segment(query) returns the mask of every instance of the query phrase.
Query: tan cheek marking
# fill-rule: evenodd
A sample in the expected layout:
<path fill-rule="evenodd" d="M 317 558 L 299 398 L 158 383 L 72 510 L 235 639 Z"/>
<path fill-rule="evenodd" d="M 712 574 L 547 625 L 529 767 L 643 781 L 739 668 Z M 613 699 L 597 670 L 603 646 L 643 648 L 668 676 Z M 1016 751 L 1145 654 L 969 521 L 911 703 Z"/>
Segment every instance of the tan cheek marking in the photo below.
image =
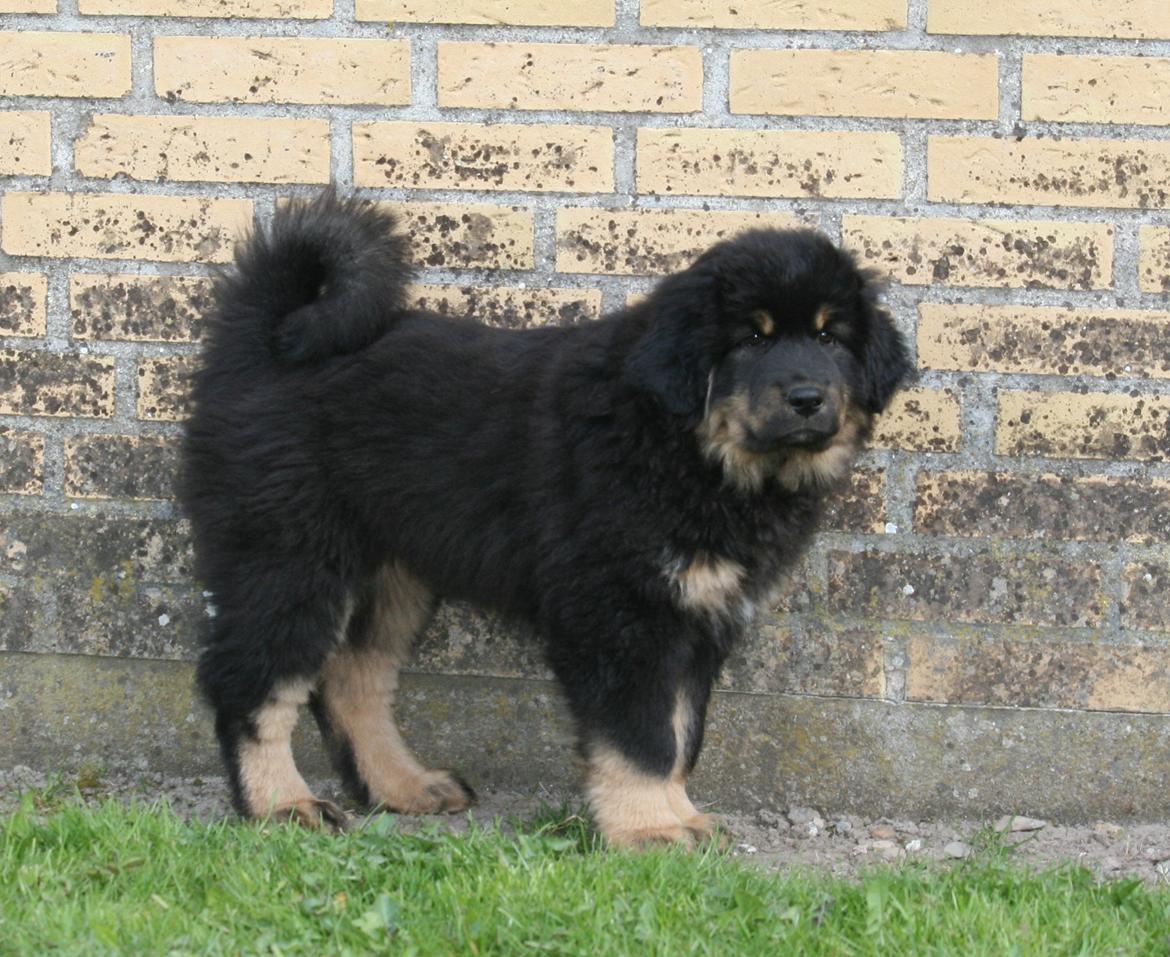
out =
<path fill-rule="evenodd" d="M 722 558 L 713 558 L 698 553 L 687 568 L 676 575 L 676 582 L 680 591 L 680 602 L 684 608 L 706 611 L 723 610 L 738 594 L 746 571 L 738 563 Z"/>
<path fill-rule="evenodd" d="M 748 491 L 759 491 L 769 471 L 775 467 L 775 457 L 753 453 L 743 448 L 745 426 L 751 414 L 746 396 L 733 395 L 713 405 L 708 416 L 700 425 L 696 433 L 703 453 L 708 459 L 721 465 L 728 483 Z"/>
<path fill-rule="evenodd" d="M 826 328 L 832 316 L 831 311 L 828 306 L 822 306 L 816 313 L 814 319 L 815 329 L 819 332 Z"/>
<path fill-rule="evenodd" d="M 243 738 L 240 743 L 239 754 L 241 784 L 249 811 L 256 816 L 263 816 L 303 800 L 313 800 L 313 795 L 296 768 L 291 748 L 291 736 L 297 720 L 298 707 L 308 701 L 311 685 L 308 681 L 294 681 L 279 687 L 254 716 L 256 738 Z"/>

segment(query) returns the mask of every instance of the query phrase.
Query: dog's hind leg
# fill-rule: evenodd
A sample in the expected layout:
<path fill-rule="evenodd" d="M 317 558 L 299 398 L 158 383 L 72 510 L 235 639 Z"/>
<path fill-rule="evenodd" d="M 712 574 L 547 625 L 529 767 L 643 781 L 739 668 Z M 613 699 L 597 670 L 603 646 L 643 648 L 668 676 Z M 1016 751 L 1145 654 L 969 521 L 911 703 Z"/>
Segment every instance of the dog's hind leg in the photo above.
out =
<path fill-rule="evenodd" d="M 246 818 L 289 818 L 309 827 L 344 828 L 347 815 L 335 805 L 314 795 L 298 770 L 291 750 L 291 737 L 300 705 L 307 702 L 329 648 L 335 644 L 346 615 L 343 601 L 332 605 L 318 598 L 304 604 L 292 603 L 265 616 L 254 610 L 242 616 L 221 605 L 215 631 L 199 662 L 199 684 L 216 713 L 216 731 L 231 787 L 234 807 Z"/>
<path fill-rule="evenodd" d="M 379 572 L 350 625 L 348 641 L 326 663 L 319 688 L 310 702 L 336 768 L 355 799 L 365 804 L 408 814 L 422 814 L 464 810 L 475 798 L 470 789 L 450 771 L 426 769 L 407 748 L 394 721 L 393 708 L 400 667 L 407 661 L 414 638 L 431 618 L 435 605 L 433 595 L 403 567 L 391 564 Z"/>

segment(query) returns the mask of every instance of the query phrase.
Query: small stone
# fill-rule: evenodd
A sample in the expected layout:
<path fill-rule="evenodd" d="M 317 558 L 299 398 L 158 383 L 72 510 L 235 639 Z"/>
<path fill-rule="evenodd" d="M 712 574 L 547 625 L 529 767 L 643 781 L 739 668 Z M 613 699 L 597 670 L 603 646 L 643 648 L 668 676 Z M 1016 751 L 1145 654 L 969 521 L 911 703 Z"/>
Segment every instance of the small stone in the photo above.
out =
<path fill-rule="evenodd" d="M 1170 860 L 1170 846 L 1164 845 L 1148 846 L 1142 850 L 1144 859 L 1153 863 L 1162 863 Z"/>
<path fill-rule="evenodd" d="M 1105 822 L 1098 822 L 1093 829 L 1093 836 L 1096 841 L 1102 845 L 1108 847 L 1120 841 L 1125 836 L 1125 829 L 1121 826 L 1113 823 Z"/>
<path fill-rule="evenodd" d="M 875 840 L 870 843 L 869 848 L 870 852 L 886 860 L 893 860 L 901 857 L 904 853 L 903 849 L 893 840 Z"/>
<path fill-rule="evenodd" d="M 824 818 L 814 809 L 806 807 L 791 807 L 787 813 L 787 817 L 792 826 L 804 830 L 808 827 L 814 828 L 818 832 L 825 827 Z"/>
<path fill-rule="evenodd" d="M 943 849 L 943 853 L 947 858 L 956 859 L 963 859 L 968 857 L 972 854 L 972 850 L 971 846 L 961 841 L 953 841 L 946 844 Z"/>
<path fill-rule="evenodd" d="M 921 851 L 924 845 L 924 841 L 920 838 L 916 837 L 905 843 L 905 849 L 907 853 L 916 853 Z"/>
<path fill-rule="evenodd" d="M 754 845 L 743 843 L 735 845 L 735 849 L 741 853 L 748 854 L 753 854 L 758 853 L 758 848 Z"/>
<path fill-rule="evenodd" d="M 1017 815 L 1001 817 L 994 826 L 995 831 L 1002 833 L 1009 832 L 1013 833 L 1028 832 L 1039 830 L 1047 826 L 1047 821 Z"/>
<path fill-rule="evenodd" d="M 882 823 L 871 825 L 868 829 L 868 833 L 871 838 L 881 841 L 889 841 L 896 838 L 897 832 L 893 825 Z"/>
<path fill-rule="evenodd" d="M 1155 865 L 1154 869 L 1157 874 L 1164 877 L 1170 876 L 1170 860 L 1166 860 Z"/>
<path fill-rule="evenodd" d="M 782 813 L 768 808 L 759 808 L 756 813 L 757 822 L 761 825 L 770 828 L 780 830 L 787 830 L 789 826 L 788 821 Z"/>
<path fill-rule="evenodd" d="M 837 836 L 850 836 L 853 830 L 853 823 L 846 819 L 839 819 L 830 826 Z"/>

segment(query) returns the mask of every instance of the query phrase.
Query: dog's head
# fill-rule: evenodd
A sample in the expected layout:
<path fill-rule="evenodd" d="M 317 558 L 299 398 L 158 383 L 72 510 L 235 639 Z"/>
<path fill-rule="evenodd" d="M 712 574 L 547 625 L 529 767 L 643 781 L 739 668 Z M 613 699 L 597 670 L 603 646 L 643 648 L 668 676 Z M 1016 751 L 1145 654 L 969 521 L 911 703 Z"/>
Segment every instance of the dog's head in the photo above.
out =
<path fill-rule="evenodd" d="M 693 428 L 704 454 L 721 463 L 729 482 L 749 490 L 759 489 L 770 476 L 789 489 L 825 484 L 841 477 L 870 433 L 873 416 L 885 408 L 899 384 L 911 371 L 907 350 L 889 315 L 877 305 L 874 283 L 847 255 L 815 231 L 760 230 L 745 234 L 711 248 L 688 269 L 662 282 L 645 305 L 652 315 L 649 330 L 634 348 L 626 369 L 628 379 Z"/>

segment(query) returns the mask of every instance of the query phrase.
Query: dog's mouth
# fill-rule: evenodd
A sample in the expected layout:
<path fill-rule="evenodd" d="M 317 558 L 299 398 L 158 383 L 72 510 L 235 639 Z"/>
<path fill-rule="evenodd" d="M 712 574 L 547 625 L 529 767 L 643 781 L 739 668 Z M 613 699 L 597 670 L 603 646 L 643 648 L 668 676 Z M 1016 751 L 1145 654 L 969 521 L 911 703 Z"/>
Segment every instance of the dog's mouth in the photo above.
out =
<path fill-rule="evenodd" d="M 780 453 L 790 450 L 817 452 L 823 451 L 830 447 L 839 431 L 838 425 L 834 422 L 825 427 L 817 427 L 803 424 L 782 432 L 762 436 L 750 430 L 746 430 L 743 445 L 748 451 L 759 454 Z"/>

